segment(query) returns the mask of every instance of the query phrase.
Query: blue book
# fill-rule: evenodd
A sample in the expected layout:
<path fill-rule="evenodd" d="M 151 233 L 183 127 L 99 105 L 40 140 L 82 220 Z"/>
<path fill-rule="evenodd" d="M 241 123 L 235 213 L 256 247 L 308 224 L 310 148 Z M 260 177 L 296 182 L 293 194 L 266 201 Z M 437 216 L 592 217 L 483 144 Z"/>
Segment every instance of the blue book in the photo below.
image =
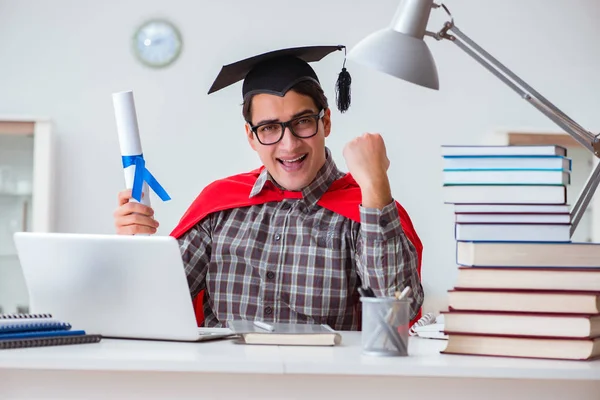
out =
<path fill-rule="evenodd" d="M 97 343 L 101 341 L 102 337 L 101 335 L 93 334 L 87 334 L 85 335 L 63 336 L 30 338 L 10 340 L 0 340 L 0 350 L 6 349 L 27 348 L 34 347 L 53 346 L 70 345 L 92 343 Z"/>
<path fill-rule="evenodd" d="M 600 243 L 576 242 L 514 242 L 484 241 L 479 240 L 475 241 L 456 241 L 456 263 L 461 266 L 474 267 L 521 268 L 550 268 L 573 269 L 593 269 L 600 270 Z"/>
<path fill-rule="evenodd" d="M 0 335 L 0 342 L 6 340 L 28 339 L 33 338 L 60 337 L 69 336 L 74 336 L 85 335 L 85 330 L 77 330 L 61 331 L 55 330 L 57 331 L 43 331 L 27 332 L 11 333 Z"/>
<path fill-rule="evenodd" d="M 519 146 L 487 145 L 476 146 L 472 145 L 460 146 L 462 145 L 442 145 L 442 156 L 466 156 L 481 155 L 492 156 L 560 156 L 567 157 L 567 151 L 565 147 L 554 145 L 524 145 Z"/>
<path fill-rule="evenodd" d="M 563 171 L 570 172 L 572 168 L 572 160 L 568 158 L 560 156 L 444 156 L 443 161 L 443 171 L 470 171 L 485 170 L 522 171 Z"/>
<path fill-rule="evenodd" d="M 570 184 L 570 176 L 569 172 L 560 170 L 538 170 L 534 171 L 522 170 L 486 170 L 483 169 L 479 170 L 443 170 L 443 184 L 446 185 L 566 185 Z"/>
<path fill-rule="evenodd" d="M 7 323 L 3 324 L 0 320 L 0 337 L 5 334 L 10 333 L 23 332 L 46 331 L 64 331 L 72 329 L 70 323 L 64 323 L 59 321 L 51 322 L 38 322 L 12 321 L 11 320 L 12 324 Z"/>

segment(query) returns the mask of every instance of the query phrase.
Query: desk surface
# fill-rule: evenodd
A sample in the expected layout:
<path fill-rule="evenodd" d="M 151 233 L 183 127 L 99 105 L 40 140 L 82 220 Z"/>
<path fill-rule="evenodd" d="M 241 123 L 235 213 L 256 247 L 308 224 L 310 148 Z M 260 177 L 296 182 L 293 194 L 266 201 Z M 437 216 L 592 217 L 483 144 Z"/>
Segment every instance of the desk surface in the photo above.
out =
<path fill-rule="evenodd" d="M 100 343 L 92 344 L 6 350 L 0 351 L 0 369 L 32 369 L 118 371 L 148 371 L 234 373 L 348 375 L 425 377 L 457 377 L 480 378 L 591 380 L 600 381 L 600 361 L 563 361 L 474 356 L 446 355 L 440 353 L 447 342 L 438 340 L 410 338 L 409 357 L 376 357 L 361 355 L 360 332 L 342 332 L 343 344 L 335 347 L 308 347 L 241 345 L 228 340 L 199 343 L 186 343 L 151 341 L 103 339 Z"/>

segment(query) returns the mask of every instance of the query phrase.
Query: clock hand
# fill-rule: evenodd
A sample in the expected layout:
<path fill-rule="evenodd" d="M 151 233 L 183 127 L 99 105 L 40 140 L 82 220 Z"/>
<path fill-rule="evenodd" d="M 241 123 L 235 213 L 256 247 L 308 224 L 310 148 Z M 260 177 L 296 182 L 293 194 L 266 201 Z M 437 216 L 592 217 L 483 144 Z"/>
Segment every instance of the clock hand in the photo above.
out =
<path fill-rule="evenodd" d="M 158 38 L 156 39 L 146 39 L 150 41 L 149 42 L 147 45 L 145 42 L 146 46 L 157 45 L 162 44 L 160 43 L 164 42 L 164 38 Z"/>

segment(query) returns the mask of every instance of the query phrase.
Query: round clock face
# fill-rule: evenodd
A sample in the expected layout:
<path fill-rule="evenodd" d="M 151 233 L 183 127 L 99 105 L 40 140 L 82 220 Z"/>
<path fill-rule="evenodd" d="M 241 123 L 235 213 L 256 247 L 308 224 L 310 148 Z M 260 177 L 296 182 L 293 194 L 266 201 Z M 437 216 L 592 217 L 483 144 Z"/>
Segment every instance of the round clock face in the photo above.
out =
<path fill-rule="evenodd" d="M 167 21 L 161 20 L 155 20 L 144 23 L 135 34 L 133 42 L 135 53 L 139 60 L 148 66 L 158 68 L 168 66 L 176 60 L 181 52 L 182 42 L 181 36 L 176 27 Z"/>

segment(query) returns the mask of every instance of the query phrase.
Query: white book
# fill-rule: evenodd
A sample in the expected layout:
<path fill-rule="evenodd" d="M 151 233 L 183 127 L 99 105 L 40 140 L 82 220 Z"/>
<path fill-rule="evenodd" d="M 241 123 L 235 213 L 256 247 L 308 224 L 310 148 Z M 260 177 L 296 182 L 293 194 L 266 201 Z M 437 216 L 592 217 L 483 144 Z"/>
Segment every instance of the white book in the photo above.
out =
<path fill-rule="evenodd" d="M 472 170 L 468 171 L 443 171 L 443 184 L 448 185 L 479 184 L 502 184 L 525 185 L 566 185 L 570 183 L 570 174 L 564 171 L 542 170 L 531 171 L 515 170 Z"/>
<path fill-rule="evenodd" d="M 341 344 L 342 340 L 341 334 L 325 324 L 304 324 L 265 322 L 259 321 L 235 320 L 228 320 L 227 325 L 234 333 L 239 335 L 239 343 L 248 344 L 277 345 L 332 346 Z"/>
<path fill-rule="evenodd" d="M 546 204 L 563 205 L 567 203 L 567 195 L 565 186 L 561 185 L 536 186 L 518 185 L 451 185 L 444 186 L 442 191 L 444 203 L 455 204 Z"/>
<path fill-rule="evenodd" d="M 514 267 L 557 268 L 568 268 L 572 269 L 591 268 L 600 271 L 600 243 L 583 242 L 579 243 L 553 243 L 509 242 L 466 242 L 458 241 L 456 248 L 456 261 L 458 265 L 467 266 L 510 268 Z M 564 288 L 573 290 L 592 290 L 600 285 L 600 280 L 594 281 L 594 277 L 576 277 L 577 283 L 576 289 L 573 285 L 576 281 L 567 282 L 566 278 L 559 278 L 566 283 Z M 548 285 L 554 285 L 558 282 L 557 277 L 551 278 L 544 278 L 541 274 L 536 282 Z"/>
<path fill-rule="evenodd" d="M 552 224 L 567 224 L 571 222 L 571 218 L 570 214 L 517 214 L 499 213 L 497 214 L 455 214 L 455 219 L 457 223 L 511 223 Z"/>
<path fill-rule="evenodd" d="M 571 159 L 560 156 L 534 156 L 530 157 L 526 156 L 447 156 L 443 158 L 443 168 L 446 170 L 509 169 L 536 170 L 560 170 L 571 171 Z"/>
<path fill-rule="evenodd" d="M 542 213 L 540 214 L 553 213 L 557 213 L 561 214 L 570 212 L 570 205 L 565 204 L 561 205 L 533 204 L 455 204 L 454 211 L 456 214 L 481 213 L 498 213 L 518 214 L 520 213 L 531 214 Z"/>
<path fill-rule="evenodd" d="M 566 148 L 554 145 L 542 145 L 520 146 L 471 146 L 449 145 L 444 145 L 442 148 L 442 155 L 445 156 L 527 156 L 566 156 Z"/>
<path fill-rule="evenodd" d="M 570 224 L 464 224 L 460 224 L 456 224 L 455 235 L 456 240 L 461 241 L 509 241 L 538 242 L 570 242 Z"/>

